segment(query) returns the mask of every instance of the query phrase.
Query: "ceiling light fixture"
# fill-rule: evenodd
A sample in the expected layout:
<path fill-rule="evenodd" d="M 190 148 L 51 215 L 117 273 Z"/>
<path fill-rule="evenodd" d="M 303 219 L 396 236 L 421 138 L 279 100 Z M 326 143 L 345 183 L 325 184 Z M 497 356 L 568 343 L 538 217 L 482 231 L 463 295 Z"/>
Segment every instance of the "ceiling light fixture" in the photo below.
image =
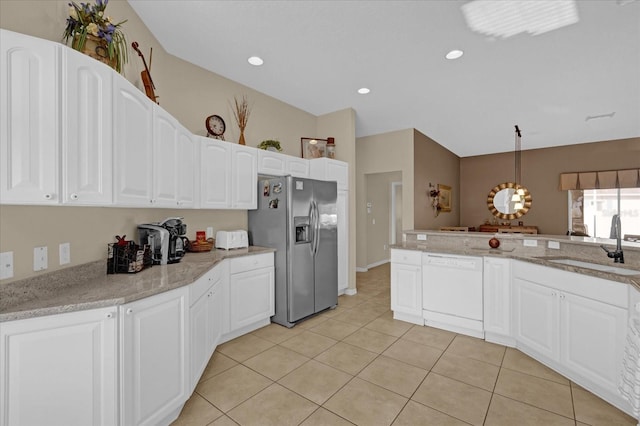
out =
<path fill-rule="evenodd" d="M 263 59 L 257 56 L 253 56 L 248 58 L 248 61 L 251 65 L 255 66 L 259 66 L 263 65 L 264 62 Z"/>
<path fill-rule="evenodd" d="M 537 35 L 579 22 L 575 0 L 552 0 L 518 1 L 474 0 L 461 6 L 462 11 L 468 26 L 473 31 L 490 36 L 505 38 L 524 32 L 534 35 Z"/>
<path fill-rule="evenodd" d="M 460 58 L 464 53 L 463 51 L 455 49 L 448 52 L 445 56 L 446 59 L 453 60 Z"/>
<path fill-rule="evenodd" d="M 370 89 L 369 89 L 365 87 L 358 89 L 357 93 L 358 92 L 360 94 L 366 94 L 370 93 Z"/>

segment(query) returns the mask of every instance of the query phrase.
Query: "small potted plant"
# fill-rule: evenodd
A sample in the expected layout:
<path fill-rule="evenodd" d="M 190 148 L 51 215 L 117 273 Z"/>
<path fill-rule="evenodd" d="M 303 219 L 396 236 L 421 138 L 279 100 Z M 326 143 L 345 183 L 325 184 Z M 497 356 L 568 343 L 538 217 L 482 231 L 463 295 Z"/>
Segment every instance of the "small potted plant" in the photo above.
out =
<path fill-rule="evenodd" d="M 74 2 L 69 3 L 69 15 L 63 35 L 66 44 L 71 39 L 73 49 L 80 51 L 114 68 L 117 72 L 121 73 L 124 65 L 128 60 L 127 42 L 120 26 L 127 20 L 117 23 L 113 23 L 112 18 L 104 13 L 109 0 L 96 0 L 95 6 L 84 3 L 78 4 Z"/>
<path fill-rule="evenodd" d="M 282 150 L 280 144 L 280 142 L 276 140 L 263 140 L 257 147 L 257 148 L 270 151 L 276 151 L 281 152 Z"/>

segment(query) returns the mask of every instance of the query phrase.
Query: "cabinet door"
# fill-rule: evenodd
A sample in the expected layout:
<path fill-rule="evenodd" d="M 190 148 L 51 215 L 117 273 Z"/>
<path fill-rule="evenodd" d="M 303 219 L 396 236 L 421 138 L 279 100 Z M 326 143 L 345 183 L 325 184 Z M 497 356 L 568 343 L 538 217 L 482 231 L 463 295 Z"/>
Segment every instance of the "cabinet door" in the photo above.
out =
<path fill-rule="evenodd" d="M 117 425 L 117 320 L 115 308 L 104 308 L 2 323 L 0 335 L 0 364 L 2 379 L 0 383 L 0 424 L 4 426 L 13 425 Z"/>
<path fill-rule="evenodd" d="M 232 145 L 227 142 L 214 140 L 207 138 L 200 138 L 201 149 L 200 162 L 201 189 L 200 196 L 200 208 L 219 209 L 226 209 L 231 207 L 231 149 Z M 253 192 L 257 192 L 257 184 Z"/>
<path fill-rule="evenodd" d="M 257 154 L 255 149 L 232 144 L 232 166 L 231 170 L 232 178 L 232 190 L 231 194 L 232 198 L 232 202 L 231 207 L 235 209 L 257 209 Z"/>
<path fill-rule="evenodd" d="M 60 202 L 58 169 L 59 137 L 59 81 L 60 75 L 59 66 L 59 44 L 1 29 L 0 38 L 0 140 L 0 199 L 3 204 L 56 204 Z"/>
<path fill-rule="evenodd" d="M 617 394 L 617 383 L 622 366 L 622 360 L 626 334 L 627 310 L 618 307 L 568 293 L 560 293 L 561 329 L 561 363 L 578 374 L 616 394 Z"/>
<path fill-rule="evenodd" d="M 418 316 L 422 317 L 422 284 L 421 267 L 416 265 L 412 265 L 393 263 L 391 265 L 391 309 L 395 312 L 399 312 Z"/>
<path fill-rule="evenodd" d="M 207 364 L 211 355 L 210 351 L 212 344 L 212 335 L 210 332 L 210 318 L 211 288 L 190 307 L 190 358 L 191 362 L 190 369 L 190 390 L 192 391 L 198 383 L 199 379 Z"/>
<path fill-rule="evenodd" d="M 348 207 L 349 199 L 349 191 L 338 190 L 337 195 L 337 217 L 338 221 L 337 232 L 338 232 L 337 239 L 338 271 L 338 293 L 343 294 L 348 287 L 349 281 L 349 211 Z"/>
<path fill-rule="evenodd" d="M 62 127 L 62 158 L 63 200 L 64 204 L 89 205 L 111 205 L 113 200 L 112 179 L 113 124 L 112 109 L 112 69 L 77 51 L 70 49 L 63 49 L 63 103 L 64 119 Z"/>
<path fill-rule="evenodd" d="M 310 170 L 309 160 L 295 157 L 291 156 L 287 156 L 286 161 L 286 173 L 296 177 L 308 178 L 310 174 Z"/>
<path fill-rule="evenodd" d="M 114 128 L 115 162 L 114 167 L 115 179 L 115 201 L 117 205 L 130 206 L 150 206 L 152 202 L 153 176 L 153 104 L 141 91 L 119 75 L 114 75 Z"/>
<path fill-rule="evenodd" d="M 152 199 L 155 207 L 177 207 L 178 164 L 177 159 L 178 129 L 180 125 L 173 117 L 157 105 L 153 105 L 153 124 L 154 128 L 153 155 L 153 195 Z"/>
<path fill-rule="evenodd" d="M 181 126 L 178 128 L 177 163 L 177 205 L 181 208 L 195 208 L 197 205 L 196 193 L 197 195 L 197 177 L 199 177 L 199 166 L 197 158 L 198 152 L 198 146 L 196 138 L 186 129 Z"/>
<path fill-rule="evenodd" d="M 519 278 L 514 278 L 514 298 L 513 302 L 514 318 L 513 330 L 519 345 L 521 344 L 552 360 L 559 360 L 559 318 L 558 295 L 557 290 L 530 282 Z"/>
<path fill-rule="evenodd" d="M 282 176 L 286 174 L 286 155 L 275 152 L 259 149 L 258 152 L 258 173 L 278 176 Z"/>
<path fill-rule="evenodd" d="M 121 425 L 152 425 L 160 423 L 166 416 L 182 406 L 188 397 L 188 375 L 187 365 L 188 321 L 187 310 L 188 288 L 184 287 L 120 306 L 121 316 Z"/>
<path fill-rule="evenodd" d="M 510 259 L 503 259 L 485 258 L 484 261 L 483 277 L 484 281 L 484 328 L 486 332 L 490 332 L 506 336 L 511 336 L 511 284 Z"/>
<path fill-rule="evenodd" d="M 274 267 L 268 267 L 240 273 L 231 274 L 229 287 L 230 297 L 230 332 L 234 331 L 274 315 Z"/>

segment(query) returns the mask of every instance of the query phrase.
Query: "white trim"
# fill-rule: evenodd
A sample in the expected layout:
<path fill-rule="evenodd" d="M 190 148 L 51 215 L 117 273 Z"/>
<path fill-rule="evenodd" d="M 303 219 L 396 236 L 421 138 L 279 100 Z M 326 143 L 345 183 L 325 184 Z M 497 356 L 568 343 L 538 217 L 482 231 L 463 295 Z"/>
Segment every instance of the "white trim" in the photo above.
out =
<path fill-rule="evenodd" d="M 383 260 L 370 264 L 367 266 L 367 270 L 371 268 L 379 266 L 390 262 L 390 259 L 386 259 L 384 260 Z"/>
<path fill-rule="evenodd" d="M 356 272 L 368 272 L 368 268 L 364 267 L 365 268 L 361 267 L 356 267 Z"/>
<path fill-rule="evenodd" d="M 390 199 L 391 197 L 390 208 L 390 233 L 389 240 L 391 245 L 400 243 L 395 240 L 396 232 L 396 219 L 395 215 L 396 211 L 396 194 L 399 189 L 400 193 L 402 190 L 402 182 L 391 182 L 391 192 Z"/>
<path fill-rule="evenodd" d="M 352 288 L 347 288 L 345 291 L 345 295 L 352 296 L 358 293 L 356 288 L 350 289 Z"/>

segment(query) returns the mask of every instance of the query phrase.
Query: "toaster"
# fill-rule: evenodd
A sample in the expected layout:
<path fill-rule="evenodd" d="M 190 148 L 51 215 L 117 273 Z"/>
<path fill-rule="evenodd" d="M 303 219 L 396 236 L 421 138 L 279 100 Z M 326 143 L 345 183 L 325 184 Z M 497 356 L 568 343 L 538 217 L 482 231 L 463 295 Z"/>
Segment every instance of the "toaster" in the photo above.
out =
<path fill-rule="evenodd" d="M 217 231 L 215 241 L 215 247 L 227 250 L 231 249 L 244 248 L 248 247 L 248 236 L 246 230 L 237 230 L 233 231 Z"/>

